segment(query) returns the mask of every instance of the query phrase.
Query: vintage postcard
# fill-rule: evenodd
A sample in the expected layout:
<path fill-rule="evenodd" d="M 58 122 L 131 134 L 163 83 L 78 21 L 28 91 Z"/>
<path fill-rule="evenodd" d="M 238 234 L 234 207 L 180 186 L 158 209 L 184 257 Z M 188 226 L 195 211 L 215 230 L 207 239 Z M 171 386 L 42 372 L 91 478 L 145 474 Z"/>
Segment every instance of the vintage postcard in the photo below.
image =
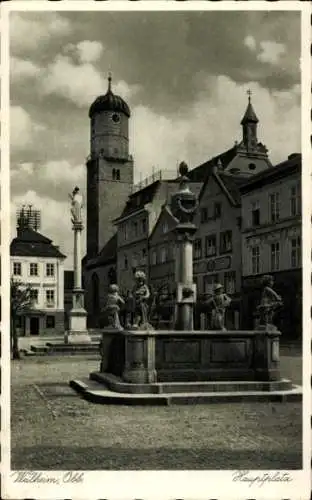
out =
<path fill-rule="evenodd" d="M 1 4 L 1 491 L 3 499 L 239 499 L 309 499 L 311 490 L 311 110 L 310 2 L 85 1 L 10 1 Z"/>

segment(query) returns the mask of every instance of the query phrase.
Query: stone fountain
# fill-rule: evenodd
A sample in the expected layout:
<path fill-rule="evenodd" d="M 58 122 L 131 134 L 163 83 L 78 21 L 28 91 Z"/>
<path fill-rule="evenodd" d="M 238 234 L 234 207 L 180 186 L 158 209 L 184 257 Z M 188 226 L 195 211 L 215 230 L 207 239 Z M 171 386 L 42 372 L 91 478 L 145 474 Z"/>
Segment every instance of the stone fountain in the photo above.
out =
<path fill-rule="evenodd" d="M 227 302 L 227 297 L 220 284 L 216 289 L 215 295 L 211 300 L 218 314 L 214 330 L 193 330 L 193 316 L 196 299 L 196 286 L 193 282 L 193 239 L 196 229 L 193 219 L 197 206 L 197 198 L 189 189 L 186 163 L 181 163 L 179 191 L 171 197 L 171 210 L 179 222 L 174 230 L 177 254 L 176 265 L 176 303 L 174 329 L 156 330 L 148 323 L 147 306 L 149 290 L 144 273 L 136 273 L 133 294 L 136 306 L 134 324 L 123 329 L 116 318 L 117 302 L 114 307 L 115 315 L 103 332 L 101 346 L 101 362 L 98 370 L 89 374 L 89 378 L 70 381 L 70 385 L 86 399 L 97 403 L 156 404 L 206 403 L 221 401 L 263 400 L 301 399 L 301 389 L 280 376 L 279 359 L 279 341 L 281 333 L 271 322 L 273 316 L 268 313 L 279 300 L 272 288 L 265 285 L 263 303 L 259 305 L 260 322 L 256 330 L 246 331 L 240 330 L 226 331 L 223 318 Z"/>

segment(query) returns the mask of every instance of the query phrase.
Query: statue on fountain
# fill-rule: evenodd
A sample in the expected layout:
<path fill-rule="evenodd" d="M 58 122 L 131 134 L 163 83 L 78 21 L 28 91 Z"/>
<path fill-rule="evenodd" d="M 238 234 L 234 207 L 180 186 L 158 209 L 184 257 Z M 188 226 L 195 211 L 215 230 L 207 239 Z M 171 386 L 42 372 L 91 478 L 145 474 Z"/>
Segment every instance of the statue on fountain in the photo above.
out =
<path fill-rule="evenodd" d="M 106 305 L 104 311 L 106 315 L 108 322 L 108 327 L 117 330 L 123 330 L 123 327 L 121 325 L 119 315 L 120 310 L 120 306 L 122 306 L 125 304 L 124 300 L 119 293 L 119 287 L 115 284 L 111 284 L 109 287 L 109 292 L 107 298 Z"/>
<path fill-rule="evenodd" d="M 262 283 L 263 289 L 260 303 L 257 308 L 257 311 L 259 315 L 259 326 L 274 326 L 273 321 L 274 315 L 279 308 L 283 305 L 282 297 L 276 293 L 273 289 L 274 279 L 271 275 L 267 275 L 263 277 Z"/>
<path fill-rule="evenodd" d="M 135 285 L 133 290 L 134 306 L 134 319 L 132 327 L 134 329 L 152 329 L 152 327 L 148 321 L 148 302 L 150 298 L 150 291 L 148 286 L 146 283 L 146 274 L 142 271 L 136 271 L 134 276 L 135 280 Z"/>
<path fill-rule="evenodd" d="M 231 299 L 224 291 L 223 284 L 216 284 L 214 288 L 214 293 L 212 297 L 208 299 L 206 303 L 212 307 L 211 328 L 214 330 L 219 330 L 226 331 L 225 324 L 225 315 L 227 307 L 231 304 Z"/>

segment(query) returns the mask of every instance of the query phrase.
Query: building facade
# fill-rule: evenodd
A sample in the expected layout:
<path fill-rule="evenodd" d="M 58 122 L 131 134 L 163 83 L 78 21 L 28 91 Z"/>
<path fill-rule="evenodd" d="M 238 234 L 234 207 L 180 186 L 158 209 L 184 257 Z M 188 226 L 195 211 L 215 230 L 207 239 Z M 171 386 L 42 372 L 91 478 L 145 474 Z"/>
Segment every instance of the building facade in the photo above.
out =
<path fill-rule="evenodd" d="M 261 279 L 264 275 L 271 274 L 275 280 L 275 289 L 283 297 L 284 305 L 277 315 L 276 320 L 280 329 L 285 336 L 295 338 L 301 336 L 302 278 L 301 245 L 301 154 L 292 154 L 287 160 L 268 171 L 258 174 L 241 187 L 242 219 L 242 263 L 244 306 L 244 325 L 247 329 L 253 326 L 255 308 L 260 299 L 261 285 Z"/>
<path fill-rule="evenodd" d="M 64 261 L 66 257 L 60 252 L 58 248 L 52 244 L 52 241 L 31 228 L 18 228 L 17 233 L 17 237 L 12 240 L 10 248 L 11 262 L 11 277 L 15 280 L 32 287 L 33 306 L 31 312 L 20 316 L 17 321 L 17 327 L 19 335 L 23 336 L 34 335 L 53 335 L 64 334 Z"/>

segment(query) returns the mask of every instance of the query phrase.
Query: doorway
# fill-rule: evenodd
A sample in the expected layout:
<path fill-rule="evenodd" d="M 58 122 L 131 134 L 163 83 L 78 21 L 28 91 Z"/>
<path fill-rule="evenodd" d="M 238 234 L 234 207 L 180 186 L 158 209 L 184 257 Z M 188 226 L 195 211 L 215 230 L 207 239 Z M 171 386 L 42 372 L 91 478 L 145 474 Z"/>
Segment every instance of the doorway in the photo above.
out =
<path fill-rule="evenodd" d="M 39 335 L 39 318 L 37 317 L 31 317 L 30 320 L 30 335 Z"/>

